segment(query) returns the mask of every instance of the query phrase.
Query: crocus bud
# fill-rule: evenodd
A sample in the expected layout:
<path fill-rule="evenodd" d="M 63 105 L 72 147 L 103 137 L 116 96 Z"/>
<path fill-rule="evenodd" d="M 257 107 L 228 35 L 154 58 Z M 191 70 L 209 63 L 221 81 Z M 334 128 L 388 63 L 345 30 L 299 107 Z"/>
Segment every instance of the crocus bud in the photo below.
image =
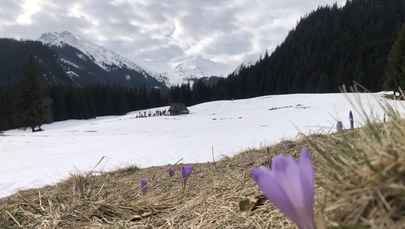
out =
<path fill-rule="evenodd" d="M 342 132 L 343 128 L 342 122 L 341 121 L 337 121 L 336 128 L 338 133 L 341 132 Z"/>
<path fill-rule="evenodd" d="M 146 195 L 147 193 L 147 184 L 148 184 L 146 179 L 142 179 L 140 182 L 140 185 L 143 195 Z"/>
<path fill-rule="evenodd" d="M 352 129 L 354 129 L 354 121 L 352 111 L 349 112 L 350 127 Z"/>
<path fill-rule="evenodd" d="M 190 166 L 183 166 L 182 169 L 182 174 L 184 182 L 184 185 L 186 185 L 188 179 L 192 172 L 192 167 Z"/>
<path fill-rule="evenodd" d="M 169 176 L 172 177 L 175 173 L 175 168 L 174 167 L 170 167 L 168 170 Z"/>

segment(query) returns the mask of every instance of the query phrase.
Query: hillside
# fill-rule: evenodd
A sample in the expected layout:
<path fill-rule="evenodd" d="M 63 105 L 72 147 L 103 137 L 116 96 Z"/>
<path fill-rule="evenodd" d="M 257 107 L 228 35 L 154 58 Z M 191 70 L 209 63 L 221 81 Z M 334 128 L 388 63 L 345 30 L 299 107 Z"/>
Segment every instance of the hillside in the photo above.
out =
<path fill-rule="evenodd" d="M 9 84 L 15 81 L 17 77 L 21 74 L 21 70 L 23 66 L 28 60 L 28 56 L 31 54 L 35 54 L 40 60 L 40 73 L 42 80 L 50 84 L 56 83 L 57 84 L 71 84 L 72 82 L 70 78 L 65 73 L 59 64 L 57 59 L 55 59 L 56 53 L 51 50 L 40 42 L 36 41 L 19 41 L 12 39 L 0 39 L 0 50 L 2 50 L 0 57 L 0 64 L 2 68 L 0 72 L 0 84 Z"/>
<path fill-rule="evenodd" d="M 342 85 L 352 85 L 354 81 L 372 91 L 383 91 L 383 79 L 387 62 L 387 58 L 391 48 L 397 37 L 398 32 L 405 20 L 405 2 L 401 0 L 354 0 L 348 2 L 341 8 L 336 5 L 320 7 L 301 19 L 295 28 L 291 30 L 285 40 L 270 54 L 264 57 L 254 65 L 242 68 L 214 86 L 201 89 L 205 101 L 221 99 L 242 98 L 273 94 L 315 92 L 337 92 Z"/>

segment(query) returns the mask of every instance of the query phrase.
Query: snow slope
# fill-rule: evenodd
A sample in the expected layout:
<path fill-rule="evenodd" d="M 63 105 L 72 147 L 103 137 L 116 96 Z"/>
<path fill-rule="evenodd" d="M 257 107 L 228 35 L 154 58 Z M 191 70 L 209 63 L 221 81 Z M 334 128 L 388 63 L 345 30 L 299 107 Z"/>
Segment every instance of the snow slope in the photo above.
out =
<path fill-rule="evenodd" d="M 278 95 L 231 101 L 217 101 L 189 107 L 191 114 L 180 116 L 161 116 L 145 118 L 136 118 L 138 111 L 122 116 L 111 116 L 88 120 L 70 120 L 43 126 L 44 132 L 32 133 L 28 131 L 16 130 L 7 131 L 0 138 L 0 196 L 5 196 L 22 189 L 37 187 L 58 182 L 76 171 L 91 170 L 104 155 L 105 159 L 97 169 L 106 171 L 132 165 L 143 167 L 174 163 L 183 157 L 182 163 L 204 162 L 212 161 L 212 148 L 217 161 L 224 155 L 232 156 L 246 149 L 271 144 L 281 140 L 295 138 L 300 133 L 327 133 L 334 130 L 335 120 L 342 120 L 345 127 L 349 126 L 348 121 L 349 110 L 353 110 L 356 126 L 361 126 L 360 112 L 354 109 L 344 94 L 293 94 L 289 95 Z M 382 118 L 382 113 L 377 103 L 382 99 L 380 94 L 348 94 L 349 99 L 360 97 L 364 107 L 372 109 L 375 114 Z"/>
<path fill-rule="evenodd" d="M 253 54 L 249 56 L 237 66 L 235 70 L 229 74 L 233 73 L 234 74 L 238 74 L 243 67 L 248 67 L 254 65 L 258 62 L 265 57 L 266 53 L 269 55 L 271 55 L 274 50 L 275 49 L 267 49 L 267 50 Z"/>

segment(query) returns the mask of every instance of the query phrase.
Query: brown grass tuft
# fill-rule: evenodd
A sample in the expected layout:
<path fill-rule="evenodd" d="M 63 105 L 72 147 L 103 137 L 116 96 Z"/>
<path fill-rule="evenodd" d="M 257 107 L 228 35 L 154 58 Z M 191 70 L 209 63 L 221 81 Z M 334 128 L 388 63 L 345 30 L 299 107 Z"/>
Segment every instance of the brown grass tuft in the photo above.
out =
<path fill-rule="evenodd" d="M 344 228 L 405 228 L 405 121 L 388 105 L 384 103 L 385 111 L 391 122 L 384 124 L 377 124 L 373 122 L 373 118 L 369 116 L 365 127 L 355 131 L 347 131 L 340 135 L 334 136 L 334 141 L 339 142 L 339 147 L 332 146 L 329 142 L 313 145 L 324 159 L 319 161 L 317 174 L 320 174 L 327 200 L 324 209 L 324 215 L 329 225 Z"/>

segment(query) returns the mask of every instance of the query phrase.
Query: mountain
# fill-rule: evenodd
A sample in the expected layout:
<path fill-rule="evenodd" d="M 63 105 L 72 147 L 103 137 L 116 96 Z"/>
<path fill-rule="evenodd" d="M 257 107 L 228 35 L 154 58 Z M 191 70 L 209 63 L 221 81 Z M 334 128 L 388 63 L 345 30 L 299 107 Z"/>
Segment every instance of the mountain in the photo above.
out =
<path fill-rule="evenodd" d="M 54 58 L 58 55 L 39 41 L 23 40 L 19 41 L 14 39 L 2 38 L 0 41 L 0 64 L 1 68 L 0 75 L 0 84 L 8 84 L 14 82 L 21 73 L 22 66 L 28 61 L 28 57 L 31 53 L 36 56 L 40 65 L 39 73 L 43 81 L 49 84 L 72 84 L 72 80 L 68 77 L 63 69 L 59 64 L 58 58 Z"/>
<path fill-rule="evenodd" d="M 179 85 L 184 83 L 193 82 L 198 79 L 203 79 L 210 80 L 211 77 L 217 78 L 220 77 L 225 77 L 229 71 L 229 66 L 222 64 L 217 63 L 208 59 L 206 59 L 200 56 L 194 56 L 183 60 L 183 61 L 177 63 L 174 67 L 172 71 L 164 73 L 163 74 L 168 80 L 169 85 Z"/>
<path fill-rule="evenodd" d="M 155 74 L 152 73 L 122 56 L 99 45 L 95 44 L 80 36 L 64 31 L 65 32 L 43 33 L 38 40 L 52 49 L 57 54 L 58 62 L 66 74 L 75 84 L 82 85 L 107 84 L 116 84 L 128 87 L 136 86 L 138 87 L 144 85 L 149 88 L 151 87 L 166 88 L 165 84 L 161 78 L 158 79 Z"/>

